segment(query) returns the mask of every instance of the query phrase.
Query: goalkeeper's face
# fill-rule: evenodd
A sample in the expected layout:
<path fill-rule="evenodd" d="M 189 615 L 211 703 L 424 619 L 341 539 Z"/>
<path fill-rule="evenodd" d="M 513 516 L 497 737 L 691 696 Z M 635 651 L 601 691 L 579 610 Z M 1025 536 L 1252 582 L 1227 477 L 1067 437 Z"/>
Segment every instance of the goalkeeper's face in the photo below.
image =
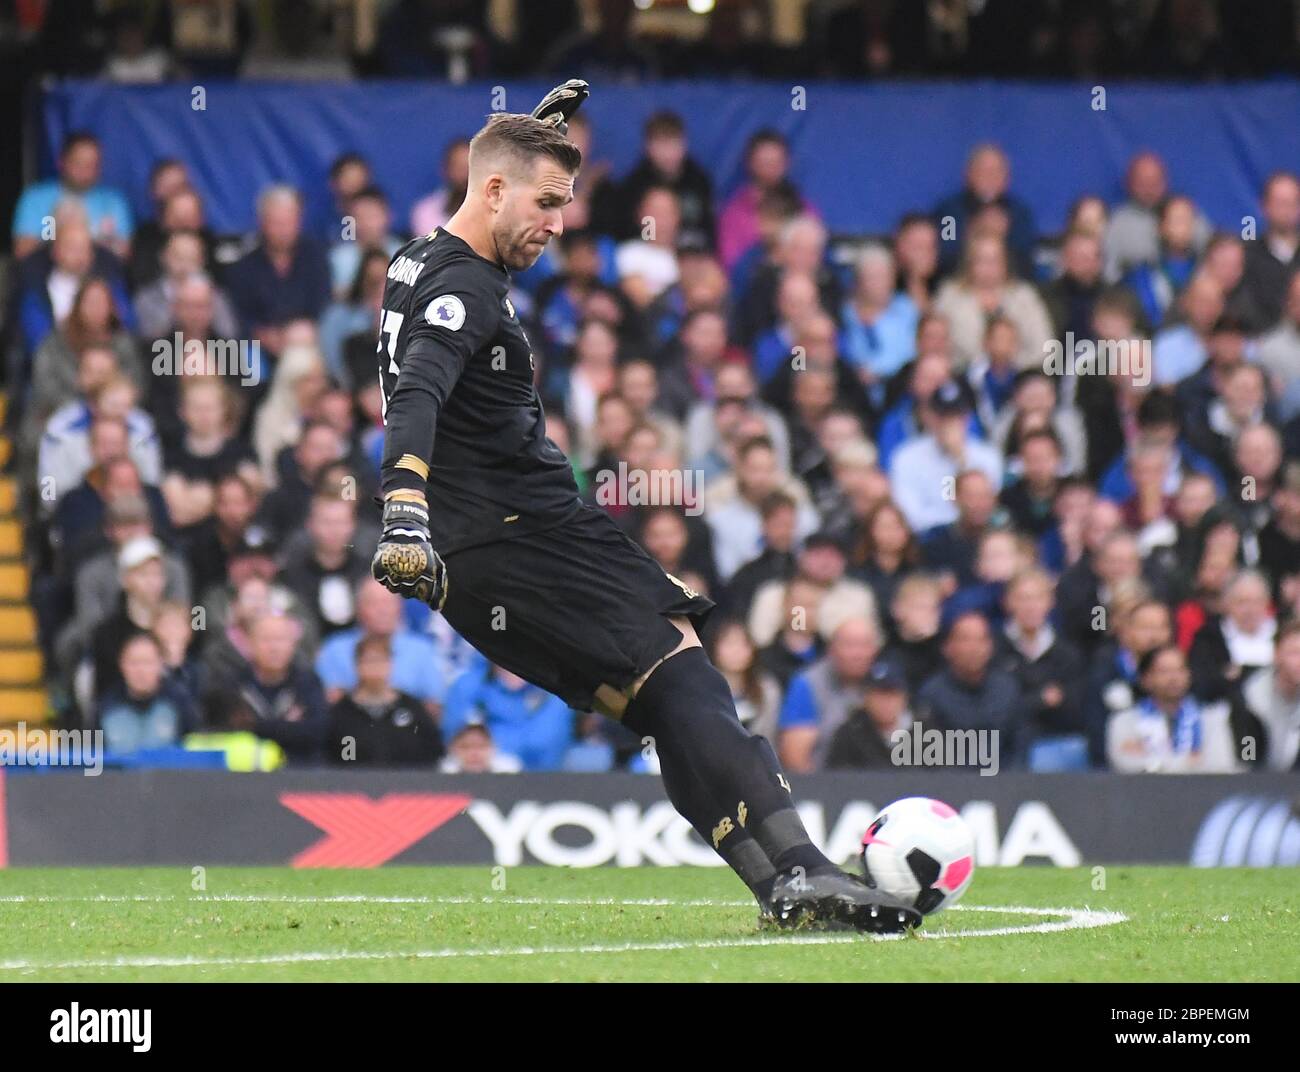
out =
<path fill-rule="evenodd" d="M 531 173 L 503 177 L 502 193 L 493 226 L 494 240 L 501 262 L 511 270 L 520 271 L 531 267 L 539 258 L 550 240 L 563 232 L 562 208 L 572 201 L 575 176 L 549 158 L 534 158 Z"/>

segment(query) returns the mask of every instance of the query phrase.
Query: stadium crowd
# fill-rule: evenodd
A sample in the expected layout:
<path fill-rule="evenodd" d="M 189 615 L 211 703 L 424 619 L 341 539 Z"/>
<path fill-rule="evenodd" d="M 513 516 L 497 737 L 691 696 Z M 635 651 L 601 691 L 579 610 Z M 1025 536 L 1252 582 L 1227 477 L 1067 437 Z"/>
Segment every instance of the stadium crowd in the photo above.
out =
<path fill-rule="evenodd" d="M 625 175 L 612 175 L 580 114 L 569 131 L 587 158 L 560 237 L 511 292 L 533 344 L 550 437 L 571 455 L 578 487 L 677 577 L 719 603 L 705 638 L 748 726 L 772 739 L 789 771 L 889 766 L 894 732 L 911 726 L 998 731 L 1001 768 L 1196 771 L 1296 768 L 1300 745 L 1300 184 L 1289 172 L 1268 177 L 1252 235 L 1216 233 L 1152 153 L 1132 158 L 1119 205 L 1081 190 L 1063 235 L 1048 241 L 1015 191 L 1012 163 L 995 144 L 977 146 L 948 199 L 904 217 L 891 235 L 834 240 L 789 173 L 787 146 L 776 132 L 753 133 L 740 188 L 718 191 L 677 115 L 662 111 L 645 125 L 643 158 Z M 337 218 L 313 225 L 288 186 L 261 192 L 254 235 L 214 235 L 183 160 L 159 159 L 149 182 L 153 216 L 133 220 L 124 193 L 99 181 L 105 145 L 76 133 L 62 146 L 58 177 L 25 188 L 13 220 L 14 281 L 6 312 L 9 413 L 36 571 L 32 598 L 65 723 L 100 729 L 120 756 L 167 746 L 226 750 L 232 767 L 325 763 L 420 764 L 471 771 L 646 769 L 640 740 L 486 663 L 425 606 L 399 600 L 368 577 L 379 517 L 374 498 L 383 432 L 376 359 L 378 316 L 390 257 L 406 236 L 443 225 L 466 194 L 468 142 L 446 145 L 442 184 L 397 220 L 367 159 L 343 152 L 329 173 Z"/>

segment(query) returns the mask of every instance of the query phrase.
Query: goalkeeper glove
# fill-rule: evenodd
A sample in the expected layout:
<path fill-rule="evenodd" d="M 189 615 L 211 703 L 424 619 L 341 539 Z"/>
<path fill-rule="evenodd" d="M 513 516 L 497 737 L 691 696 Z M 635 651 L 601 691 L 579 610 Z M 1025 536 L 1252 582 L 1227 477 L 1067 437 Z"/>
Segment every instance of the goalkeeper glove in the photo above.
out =
<path fill-rule="evenodd" d="M 532 117 L 554 125 L 561 134 L 566 135 L 568 121 L 590 94 L 588 83 L 580 79 L 571 79 L 565 83 L 551 90 L 531 113 Z"/>
<path fill-rule="evenodd" d="M 416 598 L 441 611 L 447 592 L 447 570 L 444 562 L 431 545 L 428 524 L 428 509 L 424 500 L 411 492 L 408 496 L 399 494 L 385 501 L 383 509 L 383 530 L 371 567 L 373 577 L 390 590 L 406 598 Z"/>

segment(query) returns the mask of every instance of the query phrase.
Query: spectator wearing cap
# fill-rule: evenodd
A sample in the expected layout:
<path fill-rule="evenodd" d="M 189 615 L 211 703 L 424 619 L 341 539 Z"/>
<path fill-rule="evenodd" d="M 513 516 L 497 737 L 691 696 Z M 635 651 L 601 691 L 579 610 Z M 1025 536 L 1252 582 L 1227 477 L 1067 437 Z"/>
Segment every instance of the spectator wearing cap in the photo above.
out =
<path fill-rule="evenodd" d="M 1204 703 L 1190 693 L 1191 677 L 1186 656 L 1176 645 L 1161 645 L 1142 655 L 1137 672 L 1146 696 L 1134 705 L 1111 715 L 1106 723 L 1106 751 L 1110 769 L 1120 773 L 1231 773 L 1241 769 L 1229 705 L 1224 701 Z"/>
<path fill-rule="evenodd" d="M 133 227 L 132 216 L 126 199 L 120 191 L 102 184 L 102 152 L 98 139 L 85 131 L 74 131 L 65 137 L 58 159 L 58 177 L 28 186 L 19 198 L 14 215 L 12 231 L 15 257 L 22 258 L 39 248 L 44 237 L 45 221 L 54 216 L 57 206 L 70 199 L 83 206 L 90 234 L 119 256 L 125 256 L 129 251 Z"/>
<path fill-rule="evenodd" d="M 1257 671 L 1245 679 L 1241 694 L 1246 714 L 1255 719 L 1264 739 L 1258 752 L 1262 766 L 1274 771 L 1292 771 L 1300 768 L 1300 622 L 1293 621 L 1277 631 L 1272 666 Z"/>
<path fill-rule="evenodd" d="M 87 559 L 76 573 L 72 585 L 74 615 L 58 638 L 56 649 L 65 653 L 72 652 L 86 641 L 99 623 L 111 615 L 117 608 L 123 592 L 119 566 L 120 552 L 133 540 L 153 537 L 153 526 L 147 504 L 142 496 L 124 496 L 111 503 L 106 511 L 104 524 L 109 546 Z M 185 558 L 173 551 L 163 548 L 162 555 L 165 576 L 163 593 L 165 598 L 190 605 L 193 591 L 190 573 Z"/>
<path fill-rule="evenodd" d="M 454 741 L 461 729 L 471 722 L 481 721 L 489 728 L 494 743 L 518 759 L 526 771 L 560 770 L 566 752 L 573 741 L 573 713 L 562 700 L 501 667 L 493 665 L 479 655 L 449 690 L 442 720 L 443 732 Z"/>
<path fill-rule="evenodd" d="M 1176 194 L 1161 204 L 1158 223 L 1159 246 L 1156 258 L 1134 267 L 1125 278 L 1125 283 L 1137 296 L 1147 323 L 1155 330 L 1161 327 L 1179 295 L 1189 282 L 1197 265 L 1197 250 L 1195 238 L 1196 209 L 1192 199 Z"/>
<path fill-rule="evenodd" d="M 836 732 L 861 703 L 866 680 L 880 648 L 879 634 L 872 620 L 860 617 L 848 617 L 838 623 L 830 635 L 826 655 L 791 679 L 778 720 L 778 745 L 781 762 L 787 771 L 798 774 L 813 772 L 824 768 Z"/>
<path fill-rule="evenodd" d="M 134 634 L 151 632 L 164 598 L 166 580 L 162 545 L 153 536 L 137 536 L 124 544 L 118 552 L 117 563 L 122 592 L 116 611 L 101 621 L 91 634 L 89 648 L 93 666 L 95 693 L 101 695 L 121 682 L 120 657 L 124 643 Z"/>
<path fill-rule="evenodd" d="M 377 638 L 388 642 L 389 684 L 397 691 L 415 698 L 431 713 L 440 712 L 447 688 L 437 650 L 431 638 L 412 631 L 402 623 L 402 599 L 367 575 L 355 588 L 356 626 L 333 633 L 322 643 L 315 659 L 315 668 L 330 702 L 337 702 L 356 685 L 359 647 L 363 641 Z"/>
<path fill-rule="evenodd" d="M 1007 618 L 996 637 L 993 664 L 1015 678 L 1026 703 L 1026 741 L 1083 733 L 1082 694 L 1087 666 L 1079 649 L 1058 634 L 1050 619 L 1053 608 L 1055 583 L 1050 574 L 1036 566 L 1020 570 L 1007 584 L 1003 598 Z"/>
<path fill-rule="evenodd" d="M 619 184 L 616 195 L 621 206 L 614 238 L 624 240 L 638 236 L 642 230 L 642 217 L 637 215 L 645 191 L 659 187 L 672 190 L 681 213 L 680 242 L 689 248 L 713 249 L 715 241 L 715 232 L 712 183 L 706 170 L 690 155 L 685 125 L 680 116 L 670 111 L 658 111 L 647 120 L 643 129 L 643 155 Z"/>
<path fill-rule="evenodd" d="M 886 770 L 894 766 L 893 757 L 896 735 L 906 732 L 912 724 L 907 683 L 901 671 L 884 657 L 876 661 L 866 679 L 861 706 L 853 710 L 845 721 L 834 733 L 825 764 L 826 769 L 863 769 Z"/>
<path fill-rule="evenodd" d="M 317 319 L 330 299 L 330 273 L 326 252 L 303 232 L 301 196 L 294 188 L 282 185 L 270 187 L 259 196 L 257 205 L 258 225 L 257 245 L 226 271 L 230 294 L 243 322 L 272 354 L 279 354 L 284 346 L 283 328 L 297 318 Z"/>
<path fill-rule="evenodd" d="M 1265 226 L 1260 234 L 1248 243 L 1246 249 L 1245 286 L 1267 319 L 1275 320 L 1281 316 L 1290 283 L 1300 269 L 1300 179 L 1290 172 L 1276 172 L 1265 181 L 1261 199 Z"/>
<path fill-rule="evenodd" d="M 238 698 L 251 717 L 248 729 L 259 737 L 276 742 L 293 761 L 310 762 L 319 758 L 328 733 L 328 713 L 324 694 L 319 681 L 309 666 L 300 665 L 295 658 L 302 634 L 300 626 L 290 615 L 269 612 L 254 620 L 249 633 L 250 648 L 247 667 L 237 680 Z"/>
<path fill-rule="evenodd" d="M 921 531 L 954 522 L 958 515 L 955 500 L 955 479 L 964 470 L 977 469 L 985 473 L 995 490 L 1002 485 L 1002 462 L 997 452 L 986 444 L 971 438 L 969 429 L 970 409 L 968 401 L 956 383 L 948 381 L 936 389 L 926 404 L 921 419 L 927 433 L 900 446 L 890 465 L 890 480 L 895 499 L 915 530 Z"/>
<path fill-rule="evenodd" d="M 952 362 L 945 351 L 926 351 L 921 353 L 909 367 L 901 372 L 894 382 L 903 381 L 904 393 L 893 404 L 888 404 L 876 433 L 880 465 L 886 469 L 890 466 L 894 453 L 905 442 L 924 433 L 922 421 L 925 404 L 937 389 L 952 378 Z M 918 334 L 932 330 L 936 333 L 946 333 L 945 321 L 935 316 L 922 317 Z M 978 421 L 972 410 L 970 421 L 972 435 L 979 435 Z"/>
<path fill-rule="evenodd" d="M 450 736 L 448 753 L 439 766 L 439 772 L 452 774 L 517 773 L 524 769 L 518 758 L 498 750 L 489 727 L 483 721 L 472 721 L 464 724 Z"/>
<path fill-rule="evenodd" d="M 109 755 L 124 756 L 143 750 L 176 745 L 194 721 L 193 697 L 166 680 L 164 663 L 158 642 L 151 633 L 135 633 L 122 644 L 118 660 L 119 682 L 99 691 L 100 698 L 96 708 L 96 723 L 104 734 L 104 748 Z"/>
<path fill-rule="evenodd" d="M 1014 766 L 1020 754 L 1026 712 L 1024 699 L 1015 677 L 993 664 L 994 647 L 990 624 L 980 613 L 966 612 L 957 617 L 949 626 L 943 642 L 943 654 L 948 665 L 930 677 L 916 694 L 914 708 L 915 718 L 929 727 L 945 730 L 996 731 L 998 763 L 1003 770 Z"/>
<path fill-rule="evenodd" d="M 712 533 L 715 564 L 718 576 L 726 583 L 742 565 L 754 559 L 762 550 L 762 525 L 761 504 L 772 492 L 781 490 L 796 501 L 796 539 L 804 539 L 816 529 L 819 520 L 809 501 L 808 490 L 795 478 L 782 473 L 774 446 L 766 437 L 758 436 L 739 446 L 734 474 L 714 482 L 706 491 L 706 520 Z"/>
<path fill-rule="evenodd" d="M 330 706 L 326 754 L 330 764 L 344 766 L 352 763 L 362 766 L 431 766 L 443 757 L 444 749 L 440 730 L 421 700 L 396 689 L 391 684 L 395 667 L 395 655 L 390 638 L 378 635 L 366 635 L 355 644 L 354 685 Z"/>
<path fill-rule="evenodd" d="M 953 220 L 957 235 L 964 236 L 969 233 L 975 220 L 983 215 L 990 206 L 1000 210 L 1006 221 L 1005 236 L 1008 248 L 1027 264 L 1038 236 L 1031 211 L 1026 203 L 1010 193 L 1011 168 L 1009 159 L 998 145 L 986 142 L 976 146 L 966 160 L 963 188 L 937 205 L 933 215 L 941 227 L 947 219 Z M 951 269 L 957 262 L 957 246 L 949 241 L 942 248 L 942 262 L 945 268 Z"/>

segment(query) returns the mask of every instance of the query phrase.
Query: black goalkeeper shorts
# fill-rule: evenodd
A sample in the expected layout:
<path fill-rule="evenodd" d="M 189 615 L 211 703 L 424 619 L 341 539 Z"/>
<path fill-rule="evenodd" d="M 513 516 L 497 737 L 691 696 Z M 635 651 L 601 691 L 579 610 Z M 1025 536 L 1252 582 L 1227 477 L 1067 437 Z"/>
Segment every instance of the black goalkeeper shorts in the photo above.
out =
<path fill-rule="evenodd" d="M 446 555 L 448 586 L 442 613 L 454 629 L 492 662 L 559 696 L 577 711 L 593 710 L 595 690 L 603 683 L 623 690 L 679 645 L 682 635 L 667 617 L 686 616 L 699 630 L 715 604 L 667 573 L 602 511 L 584 505 L 573 517 L 554 528 L 508 540 L 468 548 Z"/>

